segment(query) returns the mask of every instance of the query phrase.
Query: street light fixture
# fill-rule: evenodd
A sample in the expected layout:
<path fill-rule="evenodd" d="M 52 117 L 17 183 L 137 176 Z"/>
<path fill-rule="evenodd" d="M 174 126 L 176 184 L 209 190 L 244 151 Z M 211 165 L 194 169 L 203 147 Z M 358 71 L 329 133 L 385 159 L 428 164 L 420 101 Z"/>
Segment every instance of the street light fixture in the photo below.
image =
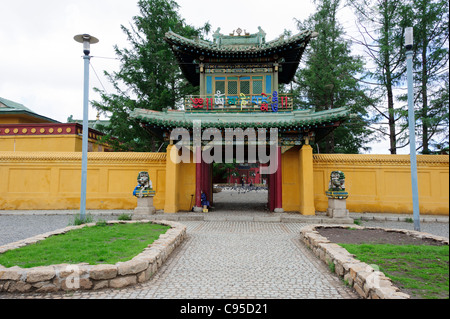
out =
<path fill-rule="evenodd" d="M 74 36 L 74 39 L 76 42 L 83 43 L 83 51 L 86 56 L 88 56 L 90 53 L 90 44 L 94 44 L 99 42 L 100 41 L 96 38 L 88 34 L 82 34 Z"/>
<path fill-rule="evenodd" d="M 76 42 L 83 43 L 84 61 L 84 89 L 83 112 L 83 121 L 82 144 L 82 164 L 81 185 L 80 208 L 80 217 L 81 221 L 85 221 L 86 211 L 86 195 L 87 173 L 87 161 L 88 139 L 88 108 L 89 86 L 89 78 L 90 48 L 90 44 L 94 44 L 99 42 L 98 39 L 88 34 L 81 34 L 73 37 Z"/>
<path fill-rule="evenodd" d="M 408 94 L 408 120 L 409 128 L 410 150 L 411 179 L 412 183 L 413 214 L 414 230 L 420 231 L 420 218 L 418 194 L 417 162 L 416 157 L 415 130 L 415 121 L 413 99 L 413 63 L 412 59 L 413 55 L 413 27 L 409 27 L 405 29 L 405 42 L 406 52 L 407 72 Z"/>

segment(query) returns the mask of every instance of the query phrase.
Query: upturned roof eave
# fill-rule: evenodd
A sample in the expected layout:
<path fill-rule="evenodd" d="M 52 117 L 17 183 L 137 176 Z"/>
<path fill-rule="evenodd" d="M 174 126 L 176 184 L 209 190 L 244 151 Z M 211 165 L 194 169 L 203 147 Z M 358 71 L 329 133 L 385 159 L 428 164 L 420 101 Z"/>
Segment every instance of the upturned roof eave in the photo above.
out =
<path fill-rule="evenodd" d="M 307 127 L 320 125 L 327 123 L 344 120 L 350 116 L 350 110 L 347 106 L 336 109 L 318 112 L 311 110 L 299 110 L 290 112 L 266 113 L 257 113 L 253 112 L 245 113 L 226 112 L 228 113 L 198 112 L 171 111 L 161 112 L 142 109 L 136 109 L 129 115 L 133 118 L 145 123 L 172 128 L 178 127 L 191 128 L 194 120 L 200 120 L 203 127 L 214 127 L 218 128 L 237 127 Z"/>
<path fill-rule="evenodd" d="M 295 45 L 306 43 L 313 37 L 313 31 L 308 30 L 297 34 L 285 40 L 279 40 L 279 39 L 268 42 L 260 46 L 255 46 L 251 45 L 245 46 L 239 46 L 227 45 L 219 46 L 214 43 L 206 41 L 198 41 L 189 39 L 170 31 L 165 34 L 165 41 L 173 45 L 183 46 L 188 48 L 202 51 L 206 53 L 219 54 L 228 54 L 232 57 L 233 54 L 241 55 L 246 53 L 251 54 L 256 54 L 263 53 L 286 47 L 290 47 L 295 49 Z"/>
<path fill-rule="evenodd" d="M 264 58 L 269 59 L 273 59 L 273 62 L 279 61 L 282 70 L 279 74 L 279 83 L 284 84 L 290 83 L 298 67 L 304 51 L 308 43 L 314 36 L 314 32 L 308 30 L 293 36 L 285 40 L 275 40 L 268 42 L 261 46 L 246 46 L 242 47 L 224 46 L 220 47 L 213 43 L 205 41 L 199 40 L 198 41 L 185 38 L 171 31 L 167 32 L 165 36 L 165 41 L 171 45 L 171 49 L 176 57 L 182 72 L 185 77 L 192 85 L 197 86 L 201 83 L 196 69 L 199 64 L 194 62 L 202 56 L 206 64 L 211 59 L 223 59 L 228 63 L 234 63 L 235 60 L 242 64 L 242 58 L 255 59 Z"/>

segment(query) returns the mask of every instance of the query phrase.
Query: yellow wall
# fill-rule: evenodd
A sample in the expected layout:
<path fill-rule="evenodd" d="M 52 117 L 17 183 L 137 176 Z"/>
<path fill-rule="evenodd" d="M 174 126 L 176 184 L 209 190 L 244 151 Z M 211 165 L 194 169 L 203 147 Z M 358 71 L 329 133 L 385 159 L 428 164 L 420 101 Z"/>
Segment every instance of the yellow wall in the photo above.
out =
<path fill-rule="evenodd" d="M 82 140 L 81 136 L 73 135 L 66 135 L 50 136 L 46 135 L 42 136 L 31 136 L 27 135 L 25 136 L 18 135 L 14 136 L 1 136 L 0 141 L 0 151 L 10 151 L 49 152 L 82 152 Z M 104 150 L 105 146 L 97 143 L 95 139 L 89 139 L 89 151 L 95 152 Z"/>
<path fill-rule="evenodd" d="M 313 188 L 313 153 L 310 145 L 303 145 L 302 147 L 296 146 L 282 153 L 282 204 L 284 211 L 291 212 L 298 212 L 304 215 L 315 215 L 315 208 Z"/>
<path fill-rule="evenodd" d="M 196 165 L 191 159 L 190 163 L 180 163 L 180 177 L 178 187 L 178 210 L 183 211 L 189 211 L 192 209 L 192 205 L 195 205 L 194 199 L 195 194 L 196 182 L 195 175 L 196 177 Z M 192 202 L 190 201 L 192 197 Z"/>
<path fill-rule="evenodd" d="M 16 117 L 7 117 L 4 116 L 0 117 L 0 124 L 14 124 L 25 123 L 25 121 L 22 121 L 20 118 Z"/>
<path fill-rule="evenodd" d="M 331 171 L 339 170 L 344 172 L 346 179 L 345 185 L 349 195 L 347 202 L 347 208 L 352 212 L 408 213 L 412 215 L 412 194 L 409 155 L 358 155 L 324 154 L 322 155 L 314 155 L 314 190 L 315 206 L 317 211 L 326 211 L 328 203 L 325 193 L 327 189 Z M 418 169 L 419 203 L 421 214 L 434 214 L 449 215 L 449 155 L 417 155 Z"/>
<path fill-rule="evenodd" d="M 284 211 L 300 211 L 300 172 L 299 151 L 299 147 L 294 147 L 282 154 L 282 204 Z"/>
<path fill-rule="evenodd" d="M 312 155 L 309 148 L 302 153 L 298 146 L 282 153 L 282 189 L 283 209 L 309 215 L 315 211 L 326 211 L 329 202 L 325 195 L 331 171 L 342 170 L 346 176 L 346 188 L 349 194 L 346 205 L 351 212 L 412 213 L 412 202 L 409 159 L 409 155 Z M 191 162 L 175 164 L 168 162 L 166 153 L 88 153 L 87 209 L 135 209 L 137 201 L 132 192 L 137 183 L 136 179 L 139 171 L 148 171 L 156 193 L 154 200 L 156 209 L 163 209 L 170 213 L 191 210 L 191 195 L 195 193 L 195 163 Z M 17 209 L 79 209 L 81 172 L 81 152 L 0 152 L 0 209 L 12 210 Z M 449 156 L 418 155 L 419 196 L 420 213 L 449 215 Z M 302 170 L 303 166 L 307 170 L 306 175 Z"/>
<path fill-rule="evenodd" d="M 34 117 L 30 115 L 16 114 L 9 115 L 3 114 L 0 117 L 0 124 L 16 124 L 37 123 L 53 123 L 53 121 L 44 119 L 39 117 Z"/>
<path fill-rule="evenodd" d="M 46 152 L 0 152 L 0 209 L 79 209 L 81 182 L 81 152 L 60 153 Z M 165 173 L 166 153 L 88 153 L 87 192 L 87 209 L 135 209 L 138 200 L 132 195 L 133 190 L 137 184 L 137 176 L 140 171 L 148 171 L 156 193 L 154 204 L 156 209 L 164 209 L 164 192 L 166 184 Z"/>
<path fill-rule="evenodd" d="M 196 166 L 193 160 L 192 152 L 189 151 L 189 158 L 186 158 L 186 162 L 182 161 L 179 156 L 182 150 L 176 151 L 175 145 L 169 145 L 167 149 L 166 174 L 166 179 L 165 204 L 164 211 L 167 213 L 175 213 L 179 211 L 190 211 L 195 202 L 192 202 L 195 195 L 195 186 Z M 174 161 L 171 160 L 170 155 L 171 150 L 173 151 Z"/>
<path fill-rule="evenodd" d="M 73 135 L 60 136 L 3 136 L 0 139 L 0 150 L 4 151 L 55 151 L 66 152 L 81 151 L 81 147 L 79 151 L 77 143 L 81 145 L 81 138 L 79 142 L 76 140 L 80 139 Z"/>

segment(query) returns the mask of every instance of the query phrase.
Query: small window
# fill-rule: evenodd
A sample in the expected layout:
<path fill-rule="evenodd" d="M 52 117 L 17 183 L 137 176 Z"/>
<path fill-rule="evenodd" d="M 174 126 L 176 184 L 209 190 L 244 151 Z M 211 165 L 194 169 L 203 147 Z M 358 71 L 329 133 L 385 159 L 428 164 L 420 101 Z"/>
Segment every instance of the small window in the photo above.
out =
<path fill-rule="evenodd" d="M 245 81 L 241 80 L 240 83 L 240 93 L 242 93 L 248 95 L 250 94 L 250 81 Z"/>
<path fill-rule="evenodd" d="M 229 80 L 228 83 L 228 92 L 226 92 L 230 95 L 234 95 L 238 94 L 238 83 L 237 81 L 233 81 Z"/>
<path fill-rule="evenodd" d="M 225 94 L 225 81 L 217 81 L 216 79 L 215 86 L 215 90 L 214 94 L 218 93 L 216 92 L 219 91 L 220 91 L 221 94 Z"/>
<path fill-rule="evenodd" d="M 263 84 L 262 80 L 254 80 L 253 83 L 253 92 L 251 93 L 255 94 L 259 94 L 263 93 Z"/>
<path fill-rule="evenodd" d="M 264 86 L 265 81 L 263 76 L 247 76 L 245 75 L 241 76 L 214 76 L 214 87 L 213 94 L 217 94 L 219 90 L 221 94 L 225 94 L 226 96 L 237 97 L 241 94 L 245 94 L 246 96 L 255 95 L 259 95 L 264 92 Z M 268 83 L 270 84 L 270 80 Z"/>

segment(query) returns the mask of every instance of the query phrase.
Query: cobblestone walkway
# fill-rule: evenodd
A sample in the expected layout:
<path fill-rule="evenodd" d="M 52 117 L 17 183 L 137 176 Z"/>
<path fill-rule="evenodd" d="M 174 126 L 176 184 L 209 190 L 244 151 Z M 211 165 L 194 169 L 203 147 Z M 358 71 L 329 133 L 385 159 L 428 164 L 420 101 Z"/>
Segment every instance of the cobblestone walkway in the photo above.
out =
<path fill-rule="evenodd" d="M 130 298 L 173 299 L 212 299 L 269 298 L 286 299 L 291 298 L 328 299 L 357 298 L 355 294 L 350 290 L 306 249 L 299 240 L 299 231 L 303 224 L 297 223 L 280 223 L 225 221 L 184 221 L 187 228 L 187 239 L 172 254 L 163 266 L 150 281 L 129 288 L 117 290 L 113 289 L 70 293 L 38 294 L 0 294 L 0 298 L 73 298 L 84 299 L 113 298 L 126 299 Z"/>

